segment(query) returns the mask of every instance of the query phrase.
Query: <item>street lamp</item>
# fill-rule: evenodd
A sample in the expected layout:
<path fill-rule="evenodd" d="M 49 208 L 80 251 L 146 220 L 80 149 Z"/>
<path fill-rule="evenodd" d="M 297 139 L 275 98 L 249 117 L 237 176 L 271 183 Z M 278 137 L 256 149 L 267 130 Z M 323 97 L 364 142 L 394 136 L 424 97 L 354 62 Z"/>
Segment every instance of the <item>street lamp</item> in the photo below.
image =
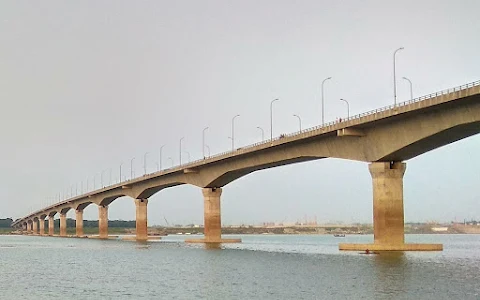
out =
<path fill-rule="evenodd" d="M 275 99 L 271 101 L 270 106 L 270 124 L 271 126 L 270 125 L 271 140 L 273 140 L 273 103 L 277 101 L 279 101 L 279 99 Z"/>
<path fill-rule="evenodd" d="M 146 152 L 144 155 L 144 175 L 148 174 L 147 173 L 147 156 L 149 153 L 150 152 Z"/>
<path fill-rule="evenodd" d="M 205 157 L 205 132 L 208 128 L 209 130 L 209 127 L 205 127 L 203 130 L 202 135 L 202 149 L 203 157 Z"/>
<path fill-rule="evenodd" d="M 123 162 L 122 162 L 119 167 L 119 183 L 122 182 L 122 168 Z"/>
<path fill-rule="evenodd" d="M 264 140 L 264 132 L 263 128 L 262 128 L 258 126 L 256 128 L 260 130 L 262 135 L 262 143 Z"/>
<path fill-rule="evenodd" d="M 133 166 L 133 162 L 135 159 L 135 158 L 134 156 L 131 160 L 131 178 L 132 180 L 134 175 Z"/>
<path fill-rule="evenodd" d="M 409 82 L 410 88 L 410 100 L 413 100 L 413 87 L 412 83 L 410 79 L 406 77 L 401 77 L 405 80 Z"/>
<path fill-rule="evenodd" d="M 184 137 L 182 137 L 179 142 L 179 164 L 181 167 L 182 163 L 182 139 L 183 141 Z"/>
<path fill-rule="evenodd" d="M 190 163 L 191 159 L 190 158 L 190 153 L 187 151 L 184 152 L 187 154 L 188 159 L 188 163 Z"/>
<path fill-rule="evenodd" d="M 396 96 L 397 98 L 396 92 L 397 94 L 396 87 L 396 56 L 397 52 L 404 49 L 402 46 L 394 51 L 393 58 L 393 63 L 394 83 L 394 106 L 396 106 Z"/>
<path fill-rule="evenodd" d="M 160 147 L 159 154 L 159 170 L 162 170 L 162 150 L 165 145 L 163 145 Z"/>
<path fill-rule="evenodd" d="M 102 170 L 101 175 L 101 187 L 103 188 L 104 187 L 103 180 L 103 175 L 104 171 L 105 171 L 107 170 Z"/>
<path fill-rule="evenodd" d="M 232 119 L 232 138 L 231 136 L 232 142 L 232 152 L 234 149 L 234 122 L 236 118 L 240 116 L 241 115 L 236 114 L 238 115 L 235 115 Z"/>
<path fill-rule="evenodd" d="M 301 132 L 302 129 L 302 125 L 300 116 L 299 116 L 295 114 L 293 114 L 293 116 L 298 118 L 299 122 L 299 126 Z"/>
<path fill-rule="evenodd" d="M 325 78 L 322 82 L 321 87 L 322 103 L 321 102 L 322 106 L 322 127 L 325 123 L 324 114 L 325 109 L 324 108 L 324 83 L 328 80 L 332 79 L 332 77 L 327 77 L 329 78 Z"/>
<path fill-rule="evenodd" d="M 171 167 L 173 167 L 174 163 L 172 157 L 168 157 L 168 158 L 171 162 Z"/>
<path fill-rule="evenodd" d="M 338 99 L 341 101 L 345 102 L 347 105 L 347 118 L 349 118 L 349 102 L 347 100 L 343 99 Z"/>
<path fill-rule="evenodd" d="M 210 147 L 207 145 L 204 146 L 207 148 L 208 152 L 208 157 L 210 157 L 211 153 L 210 155 L 211 151 L 210 153 Z"/>

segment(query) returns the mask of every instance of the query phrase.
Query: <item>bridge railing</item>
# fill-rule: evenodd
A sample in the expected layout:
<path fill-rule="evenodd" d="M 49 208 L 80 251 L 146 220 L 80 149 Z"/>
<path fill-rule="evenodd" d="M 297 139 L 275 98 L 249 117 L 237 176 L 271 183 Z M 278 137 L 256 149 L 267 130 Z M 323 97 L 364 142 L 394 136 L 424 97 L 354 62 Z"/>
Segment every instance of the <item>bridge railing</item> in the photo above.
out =
<path fill-rule="evenodd" d="M 188 163 L 169 168 L 153 173 L 138 177 L 125 181 L 121 181 L 117 184 L 113 184 L 94 191 L 88 192 L 81 196 L 72 197 L 58 202 L 47 207 L 49 210 L 60 203 L 66 203 L 75 199 L 84 196 L 94 194 L 102 190 L 121 185 L 132 183 L 146 176 L 157 176 L 166 173 L 173 172 L 195 166 L 202 162 L 214 161 L 215 160 L 222 157 L 228 158 L 233 154 L 241 154 L 249 151 L 258 146 L 271 144 L 286 137 L 292 137 L 306 133 L 319 130 L 323 130 L 335 125 L 350 121 L 357 120 L 364 117 L 396 108 L 405 106 L 455 92 L 459 92 L 463 90 L 477 86 L 480 86 L 480 80 L 452 88 L 447 89 L 419 97 L 406 101 L 397 103 L 396 105 L 390 105 L 355 115 L 346 118 L 341 121 L 333 121 L 291 133 L 282 135 L 277 137 L 234 149 L 235 150 L 226 151 L 209 156 L 205 158 L 192 161 Z M 27 215 L 30 216 L 40 213 L 40 210 Z"/>

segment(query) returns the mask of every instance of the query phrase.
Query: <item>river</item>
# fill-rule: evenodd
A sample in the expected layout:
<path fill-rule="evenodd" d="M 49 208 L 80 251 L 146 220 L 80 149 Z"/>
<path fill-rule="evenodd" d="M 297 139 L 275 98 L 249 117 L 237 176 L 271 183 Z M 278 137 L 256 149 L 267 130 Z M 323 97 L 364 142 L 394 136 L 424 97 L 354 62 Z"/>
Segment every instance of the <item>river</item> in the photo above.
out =
<path fill-rule="evenodd" d="M 126 241 L 24 236 L 0 236 L 0 299 L 220 299 L 437 299 L 480 299 L 480 235 L 406 235 L 407 242 L 444 243 L 444 252 L 413 252 L 402 254 L 365 255 L 355 252 L 339 252 L 338 242 L 372 242 L 373 236 L 349 236 L 340 238 L 324 235 L 241 235 L 243 243 L 226 245 L 220 249 L 206 249 L 201 245 L 183 243 L 184 236 L 168 236 L 159 241 L 142 244 Z"/>

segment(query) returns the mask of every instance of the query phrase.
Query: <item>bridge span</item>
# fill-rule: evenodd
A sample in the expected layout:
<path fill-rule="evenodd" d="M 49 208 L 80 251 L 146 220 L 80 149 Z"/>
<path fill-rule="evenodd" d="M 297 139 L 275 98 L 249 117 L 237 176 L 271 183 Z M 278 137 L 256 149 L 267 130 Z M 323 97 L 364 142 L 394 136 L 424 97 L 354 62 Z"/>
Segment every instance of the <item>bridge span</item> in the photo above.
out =
<path fill-rule="evenodd" d="M 340 250 L 404 251 L 409 250 L 442 250 L 442 244 L 404 244 L 404 229 L 403 178 L 406 168 L 405 161 L 429 151 L 476 134 L 480 132 L 480 81 L 471 83 L 354 116 L 338 122 L 333 122 L 230 151 L 109 186 L 53 204 L 14 221 L 13 227 L 24 230 L 27 234 L 54 235 L 54 215 L 60 214 L 60 236 L 66 236 L 66 213 L 72 209 L 76 211 L 76 236 L 83 237 L 83 211 L 88 205 L 96 204 L 99 211 L 99 238 L 108 238 L 108 206 L 119 197 L 128 196 L 134 199 L 136 207 L 136 240 L 147 241 L 147 207 L 149 197 L 162 190 L 184 184 L 189 184 L 202 188 L 204 203 L 204 239 L 194 240 L 189 242 L 216 243 L 237 242 L 241 240 L 221 239 L 221 214 L 220 199 L 223 187 L 234 180 L 256 171 L 294 163 L 327 158 L 337 158 L 368 162 L 373 184 L 373 208 L 374 244 L 340 244 Z M 48 216 L 48 234 L 45 233 L 45 220 Z"/>

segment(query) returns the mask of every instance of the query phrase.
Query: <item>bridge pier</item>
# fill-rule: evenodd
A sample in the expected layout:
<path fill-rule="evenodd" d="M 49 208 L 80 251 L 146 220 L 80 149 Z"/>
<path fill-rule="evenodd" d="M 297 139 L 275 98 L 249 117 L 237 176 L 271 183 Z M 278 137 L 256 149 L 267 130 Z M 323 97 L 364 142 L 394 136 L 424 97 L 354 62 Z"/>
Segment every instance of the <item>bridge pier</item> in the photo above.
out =
<path fill-rule="evenodd" d="M 67 235 L 67 230 L 66 213 L 60 213 L 60 237 L 66 237 Z"/>
<path fill-rule="evenodd" d="M 222 192 L 222 188 L 203 188 L 202 191 L 204 198 L 204 239 L 190 239 L 185 242 L 192 243 L 211 243 L 215 244 L 224 243 L 237 243 L 241 242 L 241 239 L 222 239 L 221 234 L 221 206 L 220 199 Z"/>
<path fill-rule="evenodd" d="M 35 220 L 34 219 L 32 224 L 33 226 L 33 233 L 34 235 L 38 234 L 38 221 Z"/>
<path fill-rule="evenodd" d="M 45 219 L 41 218 L 38 219 L 39 225 L 39 233 L 41 236 L 45 235 Z"/>
<path fill-rule="evenodd" d="M 54 216 L 49 216 L 48 219 L 48 234 L 49 236 L 53 236 L 54 234 Z"/>
<path fill-rule="evenodd" d="M 108 237 L 108 206 L 106 205 L 100 205 L 98 206 L 99 210 L 99 222 L 98 220 L 99 228 L 99 238 L 102 239 L 107 239 Z"/>
<path fill-rule="evenodd" d="M 24 223 L 23 225 L 22 223 L 24 233 L 27 233 L 28 231 L 28 223 Z"/>
<path fill-rule="evenodd" d="M 147 209 L 148 199 L 135 199 L 136 211 L 136 240 L 139 241 L 147 241 L 148 239 L 148 235 L 147 214 Z"/>
<path fill-rule="evenodd" d="M 369 170 L 372 176 L 373 188 L 373 212 L 374 234 L 374 244 L 340 244 L 338 249 L 343 250 L 363 251 L 367 250 L 372 251 L 442 251 L 444 247 L 440 244 L 405 244 L 404 235 L 404 215 L 403 192 L 403 178 L 406 168 L 406 164 L 401 162 L 374 162 L 369 165 Z"/>
<path fill-rule="evenodd" d="M 84 236 L 83 225 L 83 210 L 76 210 L 76 236 L 78 237 L 82 237 Z"/>

